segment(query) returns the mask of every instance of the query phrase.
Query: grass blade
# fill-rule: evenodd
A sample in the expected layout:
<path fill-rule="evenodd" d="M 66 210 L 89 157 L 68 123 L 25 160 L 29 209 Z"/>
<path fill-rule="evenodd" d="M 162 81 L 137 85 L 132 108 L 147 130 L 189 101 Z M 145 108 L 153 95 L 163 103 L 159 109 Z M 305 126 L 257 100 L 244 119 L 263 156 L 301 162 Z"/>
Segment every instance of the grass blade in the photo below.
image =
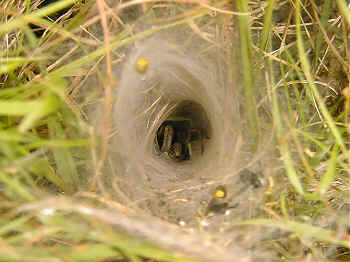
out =
<path fill-rule="evenodd" d="M 32 216 L 28 215 L 11 220 L 13 221 L 8 222 L 5 224 L 0 226 L 0 236 L 3 236 L 14 230 L 17 230 L 30 219 L 31 219 Z"/>
<path fill-rule="evenodd" d="M 83 262 L 108 260 L 108 258 L 118 259 L 122 259 L 122 257 L 118 251 L 114 248 L 101 244 L 87 244 L 83 245 L 80 245 L 74 248 L 69 251 L 64 252 L 68 255 L 65 255 L 65 256 L 69 262 L 69 260 L 74 261 Z"/>
<path fill-rule="evenodd" d="M 330 15 L 331 7 L 331 0 L 325 0 L 325 1 L 322 8 L 322 13 L 320 21 L 322 26 L 322 27 L 326 29 L 328 19 Z M 323 40 L 322 36 L 322 32 L 320 29 L 317 35 L 315 51 L 315 65 L 316 63 L 317 65 L 320 54 L 320 52 L 322 45 L 322 40 Z"/>
<path fill-rule="evenodd" d="M 29 115 L 33 110 L 33 108 L 37 108 L 42 106 L 40 101 L 16 101 L 0 100 L 0 115 L 11 116 L 22 116 Z"/>
<path fill-rule="evenodd" d="M 341 12 L 349 26 L 350 26 L 350 11 L 345 1 L 343 0 L 336 0 L 336 1 Z"/>
<path fill-rule="evenodd" d="M 19 131 L 23 133 L 32 127 L 36 121 L 50 114 L 56 110 L 59 106 L 60 105 L 60 101 L 58 97 L 54 94 L 48 94 L 44 99 L 41 99 L 40 103 L 39 101 L 37 102 L 35 107 L 31 108 L 31 111 L 26 116 L 21 123 L 19 127 Z"/>
<path fill-rule="evenodd" d="M 338 155 L 339 153 L 338 146 L 334 146 L 333 150 L 332 151 L 331 156 L 328 162 L 328 167 L 326 172 L 322 178 L 320 184 L 320 190 L 322 194 L 325 193 L 333 181 L 335 176 L 336 171 L 336 167 Z"/>
<path fill-rule="evenodd" d="M 251 70 L 252 67 L 251 62 L 251 54 L 250 52 L 252 44 L 251 39 L 249 22 L 250 16 L 238 16 L 240 32 L 240 44 L 241 54 L 243 66 L 244 88 L 244 92 L 246 103 L 245 109 L 248 117 L 248 125 L 250 133 L 253 139 L 255 145 L 258 146 L 259 142 L 259 132 L 258 119 L 255 96 L 256 92 L 256 88 L 254 87 L 253 78 Z M 240 0 L 238 2 L 238 12 L 248 12 L 248 1 Z"/>
<path fill-rule="evenodd" d="M 63 180 L 66 184 L 66 191 L 70 192 L 74 190 L 75 187 L 78 183 L 78 173 L 76 167 L 75 162 L 69 148 L 65 148 L 52 148 L 54 157 L 57 167 L 57 171 L 59 175 Z M 55 118 L 51 118 L 48 125 L 51 138 L 52 137 L 64 138 L 65 136 L 64 131 L 61 125 Z"/>
<path fill-rule="evenodd" d="M 260 45 L 260 49 L 265 51 L 267 47 L 268 40 L 271 30 L 272 20 L 272 16 L 276 0 L 269 0 L 268 5 L 268 7 L 264 17 L 264 24 L 262 33 L 262 37 Z"/>
<path fill-rule="evenodd" d="M 31 194 L 21 182 L 20 183 L 19 177 L 12 177 L 0 171 L 0 181 L 6 185 L 6 192 L 8 189 L 8 194 L 12 196 L 12 195 L 17 197 L 15 198 L 18 198 L 29 201 L 32 201 L 36 199 L 34 195 Z M 11 197 L 14 198 L 16 197 Z"/>

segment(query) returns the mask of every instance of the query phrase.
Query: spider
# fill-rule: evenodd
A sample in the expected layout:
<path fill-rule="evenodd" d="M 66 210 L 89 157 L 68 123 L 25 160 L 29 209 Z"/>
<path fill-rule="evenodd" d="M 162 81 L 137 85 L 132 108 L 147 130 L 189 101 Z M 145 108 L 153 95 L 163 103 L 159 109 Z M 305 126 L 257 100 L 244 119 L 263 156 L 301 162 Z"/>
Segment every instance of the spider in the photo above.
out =
<path fill-rule="evenodd" d="M 247 184 L 249 184 L 253 186 L 254 188 L 258 188 L 262 186 L 263 184 L 259 177 L 259 174 L 256 173 L 247 169 L 245 169 L 240 172 L 240 177 L 241 181 Z"/>
<path fill-rule="evenodd" d="M 193 128 L 192 125 L 192 121 L 190 118 L 180 117 L 171 117 L 164 121 L 157 132 L 157 142 L 161 152 L 167 154 L 170 158 L 178 161 L 189 160 L 192 158 L 192 147 L 191 142 L 198 140 L 202 141 L 201 142 L 201 152 L 203 155 L 204 148 L 203 141 L 203 137 L 201 129 Z"/>

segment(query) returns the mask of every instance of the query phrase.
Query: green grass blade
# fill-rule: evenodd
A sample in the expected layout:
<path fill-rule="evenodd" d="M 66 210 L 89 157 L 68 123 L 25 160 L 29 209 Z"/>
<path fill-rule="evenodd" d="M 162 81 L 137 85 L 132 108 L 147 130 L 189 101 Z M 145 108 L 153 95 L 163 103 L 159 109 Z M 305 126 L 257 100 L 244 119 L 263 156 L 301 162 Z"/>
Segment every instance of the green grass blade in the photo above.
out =
<path fill-rule="evenodd" d="M 66 139 L 52 139 L 48 140 L 45 139 L 38 141 L 29 144 L 25 146 L 26 149 L 31 150 L 42 147 L 58 148 L 62 148 L 81 147 L 85 147 L 90 145 L 91 144 L 91 140 L 87 139 L 70 139 L 72 140 Z"/>
<path fill-rule="evenodd" d="M 58 175 L 61 177 L 66 184 L 67 191 L 73 191 L 76 185 L 78 185 L 78 178 L 79 178 L 75 162 L 69 148 L 65 148 L 53 148 L 53 153 L 57 168 Z M 48 127 L 49 126 L 50 137 L 54 138 L 55 137 L 62 138 L 66 137 L 64 131 L 60 123 L 53 117 L 49 119 Z"/>
<path fill-rule="evenodd" d="M 26 63 L 37 61 L 44 61 L 48 59 L 48 57 L 40 56 L 32 57 L 34 56 L 22 57 L 16 56 L 18 57 L 4 57 L 6 58 L 0 57 L 0 74 L 3 73 L 8 73 L 12 71 L 18 67 Z"/>
<path fill-rule="evenodd" d="M 330 0 L 325 0 L 323 5 L 322 8 L 322 13 L 320 21 L 323 28 L 326 28 L 329 16 L 330 16 L 331 10 L 331 5 L 332 1 Z M 320 29 L 317 35 L 315 51 L 315 64 L 317 64 L 320 56 L 320 51 L 322 46 L 323 40 L 322 42 L 323 38 L 322 32 Z"/>
<path fill-rule="evenodd" d="M 336 171 L 337 160 L 339 152 L 338 147 L 339 146 L 334 146 L 333 150 L 332 151 L 331 156 L 328 162 L 328 167 L 326 172 L 323 176 L 320 183 L 320 190 L 322 194 L 326 192 L 329 187 L 334 180 L 335 175 Z"/>
<path fill-rule="evenodd" d="M 14 230 L 19 230 L 19 228 L 29 220 L 33 216 L 27 215 L 26 215 L 18 218 L 14 219 L 9 222 L 7 220 L 7 223 L 3 225 L 0 226 L 0 236 L 2 236 Z"/>
<path fill-rule="evenodd" d="M 84 16 L 86 15 L 90 8 L 95 2 L 95 0 L 90 0 L 86 2 L 85 3 L 81 8 L 80 8 L 78 12 L 69 22 L 65 28 L 68 30 L 74 29 L 82 24 L 84 20 Z"/>
<path fill-rule="evenodd" d="M 259 142 L 259 128 L 255 94 L 256 96 L 256 89 L 254 86 L 253 78 L 251 70 L 252 67 L 251 62 L 251 54 L 250 52 L 252 45 L 250 33 L 250 16 L 240 16 L 238 17 L 240 32 L 240 44 L 241 54 L 243 66 L 244 88 L 244 94 L 246 102 L 246 106 L 245 109 L 247 114 L 249 131 L 251 135 L 256 146 L 258 146 Z M 248 12 L 248 1 L 240 0 L 237 3 L 239 12 Z"/>
<path fill-rule="evenodd" d="M 294 162 L 290 154 L 288 145 L 286 144 L 288 143 L 283 143 L 283 144 L 279 146 L 280 150 L 287 173 L 289 180 L 299 194 L 303 195 L 304 193 L 304 191 L 301 183 L 296 171 L 294 164 Z"/>
<path fill-rule="evenodd" d="M 12 130 L 1 130 L 0 133 L 0 141 L 9 141 L 14 142 L 12 141 L 19 142 L 26 142 L 31 141 L 22 135 Z"/>
<path fill-rule="evenodd" d="M 280 207 L 281 213 L 282 213 L 284 217 L 288 218 L 289 217 L 288 213 L 286 197 L 286 193 L 282 193 L 280 197 L 279 205 Z"/>
<path fill-rule="evenodd" d="M 31 172 L 39 177 L 45 178 L 56 186 L 56 187 L 65 192 L 68 192 L 69 188 L 67 187 L 65 181 L 58 175 L 50 164 L 48 160 L 44 159 L 40 159 L 40 160 L 35 162 L 28 168 Z"/>
<path fill-rule="evenodd" d="M 30 113 L 26 115 L 26 116 L 21 123 L 19 127 L 19 131 L 23 133 L 29 129 L 34 125 L 36 121 L 48 115 L 57 110 L 57 109 L 60 105 L 60 101 L 58 97 L 54 94 L 49 94 L 39 102 L 37 102 L 35 107 L 31 108 L 31 109 Z"/>
<path fill-rule="evenodd" d="M 6 190 L 8 190 L 8 194 L 9 194 L 14 198 L 22 199 L 28 201 L 32 201 L 36 199 L 34 195 L 33 195 L 28 191 L 26 186 L 22 184 L 19 180 L 19 177 L 6 174 L 0 171 L 0 182 L 1 182 L 6 185 Z"/>
<path fill-rule="evenodd" d="M 260 45 L 260 49 L 264 51 L 266 50 L 269 37 L 271 30 L 272 20 L 272 16 L 276 0 L 269 0 L 267 10 L 264 17 L 264 24 L 262 33 L 262 37 Z"/>
<path fill-rule="evenodd" d="M 23 64 L 20 62 L 8 62 L 10 63 L 2 64 L 0 66 L 0 75 L 3 74 L 12 72 L 17 68 L 21 66 Z M 0 62 L 1 64 L 1 60 Z"/>
<path fill-rule="evenodd" d="M 345 19 L 348 24 L 349 27 L 350 25 L 350 11 L 348 7 L 346 2 L 343 0 L 336 0 L 336 1 L 341 12 Z"/>
<path fill-rule="evenodd" d="M 23 116 L 28 115 L 32 112 L 34 108 L 41 107 L 41 101 L 16 101 L 0 100 L 0 115 L 11 116 Z"/>
<path fill-rule="evenodd" d="M 67 261 L 88 262 L 93 261 L 97 261 L 108 260 L 112 258 L 116 260 L 121 259 L 123 258 L 120 253 L 119 251 L 114 248 L 101 244 L 86 244 L 84 245 L 80 245 L 73 248 L 64 252 L 64 253 L 68 255 L 64 255 Z"/>

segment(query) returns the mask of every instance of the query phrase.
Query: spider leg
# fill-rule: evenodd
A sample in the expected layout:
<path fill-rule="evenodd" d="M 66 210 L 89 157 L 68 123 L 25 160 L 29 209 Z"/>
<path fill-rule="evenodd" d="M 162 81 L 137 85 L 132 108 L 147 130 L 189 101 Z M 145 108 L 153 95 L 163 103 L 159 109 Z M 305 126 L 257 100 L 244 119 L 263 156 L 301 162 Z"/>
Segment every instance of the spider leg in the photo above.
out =
<path fill-rule="evenodd" d="M 192 157 L 192 147 L 190 142 L 188 142 L 187 145 L 188 153 L 189 157 L 189 161 Z"/>
<path fill-rule="evenodd" d="M 170 148 L 172 144 L 174 134 L 174 130 L 172 126 L 170 125 L 166 125 L 164 129 L 164 136 L 163 143 L 161 148 L 161 152 L 163 153 L 165 152 L 169 152 Z"/>
<path fill-rule="evenodd" d="M 198 129 L 194 128 L 191 130 L 191 134 L 193 133 L 197 134 L 198 140 L 200 140 L 201 146 L 201 153 L 203 156 L 204 150 L 204 142 L 203 129 Z M 193 138 L 190 138 L 190 142 L 192 139 Z"/>
<path fill-rule="evenodd" d="M 158 136 L 162 135 L 164 132 L 164 125 L 161 125 L 158 130 L 157 133 Z"/>
<path fill-rule="evenodd" d="M 181 143 L 177 142 L 175 142 L 171 147 L 171 149 L 169 151 L 169 156 L 173 159 L 177 160 L 181 160 L 182 154 L 183 145 Z"/>
<path fill-rule="evenodd" d="M 200 129 L 199 136 L 200 141 L 201 145 L 201 155 L 203 155 L 204 151 L 204 142 L 203 133 L 203 129 Z"/>

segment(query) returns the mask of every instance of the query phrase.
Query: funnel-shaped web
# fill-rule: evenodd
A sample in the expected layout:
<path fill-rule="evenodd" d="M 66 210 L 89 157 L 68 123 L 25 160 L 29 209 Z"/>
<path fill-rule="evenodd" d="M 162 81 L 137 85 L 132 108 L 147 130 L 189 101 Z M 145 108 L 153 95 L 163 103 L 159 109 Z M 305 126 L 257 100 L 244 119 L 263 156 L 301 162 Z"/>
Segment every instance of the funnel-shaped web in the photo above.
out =
<path fill-rule="evenodd" d="M 239 145 L 240 129 L 240 121 L 238 111 L 238 104 L 233 95 L 233 87 L 226 84 L 221 80 L 225 74 L 224 64 L 219 64 L 221 59 L 203 59 L 182 49 L 179 45 L 154 38 L 143 42 L 131 51 L 130 56 L 124 66 L 120 76 L 120 83 L 116 92 L 116 99 L 113 109 L 113 127 L 116 131 L 111 140 L 109 163 L 113 168 L 114 176 L 108 177 L 108 181 L 115 181 L 128 200 L 128 204 L 133 203 L 135 207 L 140 208 L 169 221 L 176 222 L 184 218 L 189 224 L 196 223 L 195 216 L 197 211 L 205 209 L 212 196 L 212 189 L 218 184 L 233 185 L 233 190 L 229 190 L 230 195 L 234 191 L 242 197 L 241 188 L 237 186 L 239 167 L 242 161 Z M 161 125 L 170 118 L 178 118 L 190 120 L 193 130 L 201 130 L 202 139 L 197 138 L 191 144 L 192 154 L 189 160 L 177 161 L 162 153 L 157 135 Z M 236 199 L 232 199 L 232 206 L 237 206 Z M 139 64 L 143 66 L 140 71 Z"/>

